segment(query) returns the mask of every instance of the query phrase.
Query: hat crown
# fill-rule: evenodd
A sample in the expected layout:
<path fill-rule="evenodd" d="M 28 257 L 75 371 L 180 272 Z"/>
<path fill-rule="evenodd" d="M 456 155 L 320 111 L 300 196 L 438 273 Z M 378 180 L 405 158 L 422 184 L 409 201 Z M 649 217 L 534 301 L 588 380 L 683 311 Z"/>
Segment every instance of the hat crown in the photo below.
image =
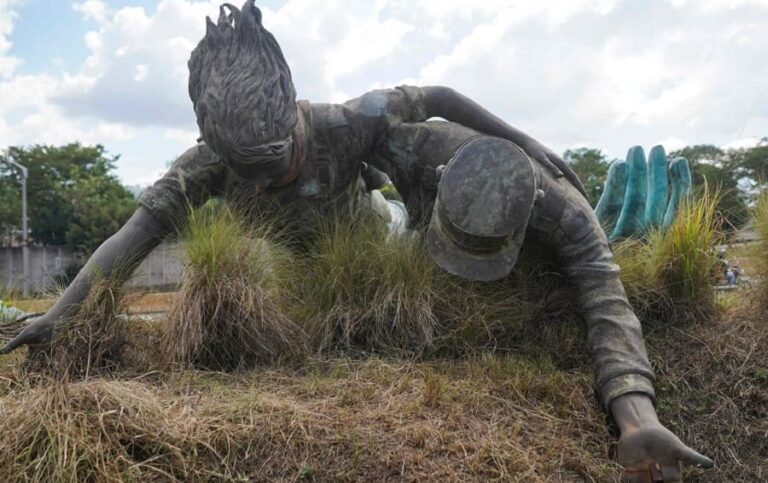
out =
<path fill-rule="evenodd" d="M 451 225 L 453 229 L 474 237 L 500 238 L 513 235 L 527 226 L 535 195 L 535 178 L 531 161 L 520 148 L 506 140 L 485 137 L 468 142 L 456 153 L 447 166 L 441 179 L 438 192 L 441 220 Z"/>

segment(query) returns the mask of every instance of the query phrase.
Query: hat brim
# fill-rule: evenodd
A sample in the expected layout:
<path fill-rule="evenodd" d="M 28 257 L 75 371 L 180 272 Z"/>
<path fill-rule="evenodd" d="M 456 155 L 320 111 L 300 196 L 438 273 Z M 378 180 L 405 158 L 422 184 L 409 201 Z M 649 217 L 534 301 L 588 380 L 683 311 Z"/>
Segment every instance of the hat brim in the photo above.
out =
<path fill-rule="evenodd" d="M 468 252 L 455 244 L 444 232 L 435 213 L 432 217 L 426 236 L 428 250 L 434 262 L 442 269 L 452 274 L 467 280 L 487 282 L 499 280 L 508 275 L 516 264 L 523 240 L 523 236 L 511 239 L 509 243 L 498 251 L 483 254 Z"/>

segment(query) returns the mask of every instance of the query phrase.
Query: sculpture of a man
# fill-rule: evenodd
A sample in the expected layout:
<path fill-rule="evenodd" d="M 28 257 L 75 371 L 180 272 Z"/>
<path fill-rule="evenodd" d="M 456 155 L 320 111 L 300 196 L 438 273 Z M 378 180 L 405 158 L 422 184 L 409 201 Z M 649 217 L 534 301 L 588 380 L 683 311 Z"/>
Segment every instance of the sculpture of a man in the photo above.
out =
<path fill-rule="evenodd" d="M 479 281 L 500 278 L 511 271 L 524 238 L 549 246 L 575 284 L 587 324 L 589 348 L 594 361 L 601 401 L 620 426 L 619 459 L 636 481 L 647 481 L 653 471 L 670 481 L 680 478 L 680 463 L 711 467 L 712 461 L 689 448 L 659 423 L 654 407 L 653 373 L 646 355 L 640 324 L 628 303 L 605 236 L 584 196 L 578 178 L 556 154 L 455 91 L 442 87 L 403 87 L 372 92 L 340 105 L 297 102 L 291 75 L 276 39 L 261 25 L 261 12 L 248 0 L 240 11 L 225 5 L 217 24 L 207 20 L 207 32 L 190 57 L 189 91 L 203 140 L 180 156 L 166 175 L 145 191 L 136 212 L 117 233 L 100 246 L 54 306 L 2 349 L 4 353 L 21 346 L 49 342 L 58 320 L 72 313 L 88 294 L 95 273 L 109 275 L 115 268 L 134 267 L 197 206 L 214 196 L 230 196 L 279 213 L 294 226 L 299 237 L 316 216 L 365 204 L 365 185 L 360 174 L 363 161 L 388 174 L 405 200 L 414 226 L 427 226 L 430 251 L 438 265 L 458 275 Z M 441 117 L 451 122 L 424 122 L 431 117 Z M 435 168 L 446 165 L 441 182 Z"/>

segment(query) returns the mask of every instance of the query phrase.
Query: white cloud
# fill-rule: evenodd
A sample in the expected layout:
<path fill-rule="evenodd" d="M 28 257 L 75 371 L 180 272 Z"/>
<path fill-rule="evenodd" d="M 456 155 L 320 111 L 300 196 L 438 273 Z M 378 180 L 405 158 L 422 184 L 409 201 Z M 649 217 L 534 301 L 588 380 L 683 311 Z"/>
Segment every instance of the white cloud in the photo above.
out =
<path fill-rule="evenodd" d="M 763 142 L 762 138 L 754 137 L 747 138 L 739 139 L 722 146 L 725 148 L 730 149 L 751 148 L 759 145 Z"/>
<path fill-rule="evenodd" d="M 199 137 L 199 133 L 197 129 L 177 129 L 173 128 L 171 129 L 165 129 L 164 134 L 165 138 L 179 143 L 182 145 L 191 145 L 196 142 L 197 138 Z"/>
<path fill-rule="evenodd" d="M 87 0 L 82 2 L 76 2 L 72 4 L 73 9 L 83 14 L 85 18 L 94 20 L 100 24 L 106 20 L 108 13 L 108 7 L 102 0 Z"/>
<path fill-rule="evenodd" d="M 144 64 L 138 64 L 133 67 L 135 72 L 133 78 L 135 82 L 141 82 L 145 80 L 147 76 L 148 70 L 148 66 Z"/>
<path fill-rule="evenodd" d="M 667 153 L 681 149 L 687 146 L 688 144 L 687 142 L 679 138 L 673 137 L 668 137 L 655 144 L 661 144 L 665 149 Z"/>
<path fill-rule="evenodd" d="M 8 54 L 12 46 L 9 37 L 13 31 L 14 23 L 17 15 L 14 7 L 18 5 L 19 0 L 0 0 L 0 79 L 6 78 L 10 78 L 13 74 L 17 66 L 21 63 L 22 60 Z"/>
<path fill-rule="evenodd" d="M 611 0 L 487 0 L 479 3 L 462 0 L 363 0 L 353 1 L 285 0 L 274 8 L 263 8 L 264 25 L 277 37 L 290 64 L 300 97 L 319 102 L 339 102 L 373 88 L 408 83 L 449 85 L 481 103 L 496 114 L 560 151 L 578 145 L 604 148 L 610 156 L 624 156 L 629 145 L 650 146 L 663 139 L 669 150 L 696 143 L 727 144 L 768 135 L 768 28 L 768 0 L 650 0 L 646 2 Z M 19 0 L 0 0 L 0 144 L 81 140 L 115 144 L 123 155 L 119 167 L 129 183 L 162 169 L 174 153 L 194 143 L 197 132 L 187 90 L 187 59 L 204 31 L 204 16 L 217 16 L 219 0 L 159 0 L 152 12 L 136 6 L 116 8 L 101 0 L 82 0 L 72 7 L 95 24 L 82 38 L 89 55 L 81 65 L 66 66 L 65 73 L 15 74 L 19 59 L 11 55 L 10 37 Z"/>

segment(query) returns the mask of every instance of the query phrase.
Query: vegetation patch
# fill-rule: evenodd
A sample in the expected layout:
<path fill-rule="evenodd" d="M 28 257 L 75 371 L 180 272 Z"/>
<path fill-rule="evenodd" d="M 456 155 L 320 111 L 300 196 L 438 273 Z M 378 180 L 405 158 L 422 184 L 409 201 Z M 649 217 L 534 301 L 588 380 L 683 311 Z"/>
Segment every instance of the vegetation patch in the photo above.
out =
<path fill-rule="evenodd" d="M 233 212 L 216 211 L 188 233 L 189 274 L 167 323 L 131 322 L 119 361 L 111 371 L 84 371 L 77 380 L 21 373 L 21 353 L 0 361 L 0 480 L 60 480 L 248 481 L 287 480 L 618 481 L 621 471 L 615 464 L 615 429 L 601 410 L 592 387 L 592 366 L 567 283 L 537 250 L 527 250 L 515 272 L 504 281 L 488 284 L 467 283 L 434 268 L 420 239 L 397 240 L 356 219 L 319 233 L 317 243 L 305 251 L 289 251 L 280 236 L 239 223 Z M 716 311 L 707 275 L 718 228 L 704 200 L 688 204 L 675 232 L 652 235 L 647 243 L 627 242 L 614 247 L 627 291 L 644 325 L 651 362 L 658 373 L 659 417 L 688 444 L 717 461 L 709 473 L 689 468 L 686 481 L 760 481 L 768 472 L 768 332 L 764 308 L 734 302 L 726 315 Z M 281 364 L 282 353 L 307 357 L 299 367 Z M 156 370 L 170 355 L 180 365 L 172 371 Z M 198 368 L 232 369 L 250 367 L 249 371 L 201 372 Z M 115 310 L 117 305 L 95 305 L 105 311 Z"/>
<path fill-rule="evenodd" d="M 193 211 L 184 234 L 184 244 L 187 262 L 181 289 L 168 318 L 169 324 L 164 343 L 166 355 L 171 363 L 217 370 L 227 370 L 275 361 L 303 351 L 305 343 L 303 331 L 285 315 L 278 301 L 278 292 L 291 262 L 290 254 L 274 240 L 267 237 L 267 229 L 251 230 L 234 209 L 228 206 L 205 205 L 202 209 Z"/>

